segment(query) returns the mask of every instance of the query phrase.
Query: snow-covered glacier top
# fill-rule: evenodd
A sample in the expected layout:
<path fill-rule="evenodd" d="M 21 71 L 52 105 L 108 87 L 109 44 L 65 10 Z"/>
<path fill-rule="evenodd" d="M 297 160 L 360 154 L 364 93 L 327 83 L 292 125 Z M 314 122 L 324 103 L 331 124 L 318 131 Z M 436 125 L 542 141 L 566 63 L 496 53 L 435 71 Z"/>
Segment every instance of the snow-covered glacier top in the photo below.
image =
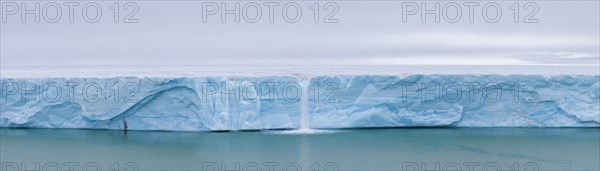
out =
<path fill-rule="evenodd" d="M 402 75 L 421 74 L 432 75 L 430 74 L 475 75 L 489 74 L 498 75 L 600 75 L 599 66 L 442 66 L 423 66 L 408 65 L 404 66 L 156 66 L 152 67 L 148 66 L 99 66 L 77 67 L 5 67 L 1 68 L 0 76 L 7 78 L 36 78 L 59 77 L 63 78 L 68 77 L 183 77 L 206 76 L 263 76 L 286 75 L 295 75 L 299 74 L 310 75 Z"/>
<path fill-rule="evenodd" d="M 66 128 L 193 131 L 218 130 L 244 130 L 318 128 L 410 127 L 429 126 L 462 127 L 600 127 L 600 69 L 596 66 L 337 66 L 222 66 L 124 67 L 66 67 L 62 68 L 2 67 L 0 74 L 0 127 Z"/>

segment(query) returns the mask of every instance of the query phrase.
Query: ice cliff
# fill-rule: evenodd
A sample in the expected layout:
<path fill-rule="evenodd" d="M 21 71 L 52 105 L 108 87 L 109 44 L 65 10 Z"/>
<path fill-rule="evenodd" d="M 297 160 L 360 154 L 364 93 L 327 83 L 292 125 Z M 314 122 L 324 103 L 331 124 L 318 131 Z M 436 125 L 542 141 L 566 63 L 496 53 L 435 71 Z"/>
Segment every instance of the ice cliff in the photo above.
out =
<path fill-rule="evenodd" d="M 0 127 L 117 129 L 140 130 L 196 131 L 219 130 L 298 129 L 304 123 L 311 128 L 415 127 L 424 126 L 470 127 L 600 127 L 600 75 L 594 72 L 581 74 L 555 73 L 551 74 L 485 73 L 465 73 L 389 72 L 367 73 L 322 72 L 300 69 L 282 73 L 265 72 L 257 74 L 242 72 L 227 72 L 216 74 L 197 73 L 157 75 L 141 73 L 133 74 L 87 74 L 74 76 L 67 74 L 23 74 L 23 72 L 2 74 L 0 90 Z"/>

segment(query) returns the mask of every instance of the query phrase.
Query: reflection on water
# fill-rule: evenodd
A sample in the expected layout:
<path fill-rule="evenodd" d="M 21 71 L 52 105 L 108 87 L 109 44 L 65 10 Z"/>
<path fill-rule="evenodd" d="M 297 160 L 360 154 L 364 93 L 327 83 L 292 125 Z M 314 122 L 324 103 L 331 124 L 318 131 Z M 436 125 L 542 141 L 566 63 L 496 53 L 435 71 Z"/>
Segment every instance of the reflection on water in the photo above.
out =
<path fill-rule="evenodd" d="M 23 129 L 0 129 L 0 158 L 3 169 L 10 170 L 14 166 L 29 169 L 43 168 L 58 165 L 63 170 L 72 167 L 77 169 L 99 167 L 105 170 L 115 169 L 164 170 L 230 170 L 234 169 L 261 170 L 322 170 L 440 170 L 471 169 L 478 170 L 499 168 L 506 170 L 600 170 L 600 128 L 459 128 L 407 128 L 401 129 L 332 130 L 311 134 L 290 133 L 275 131 L 249 132 L 143 132 L 131 131 L 126 134 L 119 131 L 91 130 Z"/>

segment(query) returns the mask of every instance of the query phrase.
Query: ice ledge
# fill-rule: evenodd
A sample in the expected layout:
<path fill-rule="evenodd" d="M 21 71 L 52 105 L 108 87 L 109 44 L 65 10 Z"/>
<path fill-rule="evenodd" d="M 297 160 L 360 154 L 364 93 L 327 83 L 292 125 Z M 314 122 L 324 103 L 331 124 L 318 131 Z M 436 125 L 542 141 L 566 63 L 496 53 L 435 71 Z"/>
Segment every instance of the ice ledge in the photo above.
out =
<path fill-rule="evenodd" d="M 1 94 L 0 127 L 57 128 L 124 129 L 125 122 L 128 130 L 157 130 L 180 131 L 287 129 L 301 128 L 303 117 L 311 128 L 338 128 L 432 126 L 471 127 L 600 127 L 600 77 L 596 75 L 558 75 L 530 74 L 526 75 L 468 74 L 338 75 L 309 73 L 311 74 L 285 74 L 277 76 L 213 76 L 85 77 L 46 77 L 30 78 L 2 76 Z"/>

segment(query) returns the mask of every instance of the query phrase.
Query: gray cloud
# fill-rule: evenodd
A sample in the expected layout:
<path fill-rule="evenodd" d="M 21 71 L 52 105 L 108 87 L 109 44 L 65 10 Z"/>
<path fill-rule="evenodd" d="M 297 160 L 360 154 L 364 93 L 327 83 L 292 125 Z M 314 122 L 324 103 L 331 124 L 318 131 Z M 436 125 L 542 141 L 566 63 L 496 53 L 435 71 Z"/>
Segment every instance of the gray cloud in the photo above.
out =
<path fill-rule="evenodd" d="M 578 1 L 574 2 L 552 1 L 537 2 L 540 11 L 535 15 L 539 23 L 515 23 L 508 8 L 513 2 L 498 2 L 503 9 L 502 20 L 496 23 L 485 22 L 478 14 L 472 24 L 463 17 L 458 23 L 439 22 L 420 23 L 420 16 L 411 16 L 406 24 L 402 22 L 402 2 L 384 1 L 346 1 L 336 2 L 339 6 L 339 11 L 335 16 L 340 23 L 314 23 L 309 7 L 313 3 L 305 1 L 298 2 L 303 9 L 302 19 L 297 23 L 288 23 L 280 17 L 270 24 L 265 18 L 256 23 L 240 22 L 221 23 L 219 16 L 209 16 L 207 24 L 202 22 L 202 3 L 191 1 L 139 1 L 140 12 L 135 16 L 141 21 L 135 24 L 113 23 L 108 9 L 103 10 L 103 19 L 97 23 L 87 23 L 80 18 L 73 23 L 62 20 L 57 23 L 20 23 L 17 15 L 7 16 L 8 22 L 1 24 L 0 53 L 1 66 L 46 66 L 119 65 L 329 65 L 386 65 L 390 64 L 489 65 L 600 65 L 600 12 L 598 1 Z M 108 8 L 111 2 L 100 2 L 101 6 Z M 443 4 L 448 1 L 439 1 Z"/>

